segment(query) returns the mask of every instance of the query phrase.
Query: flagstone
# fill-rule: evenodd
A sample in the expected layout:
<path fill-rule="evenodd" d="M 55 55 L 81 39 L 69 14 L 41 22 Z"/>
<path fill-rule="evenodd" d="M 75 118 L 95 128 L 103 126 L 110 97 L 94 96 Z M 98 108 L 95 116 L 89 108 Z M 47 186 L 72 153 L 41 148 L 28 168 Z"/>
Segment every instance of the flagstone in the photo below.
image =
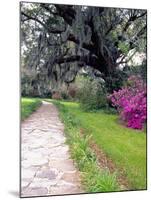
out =
<path fill-rule="evenodd" d="M 72 159 L 71 158 L 69 148 L 66 142 L 66 138 L 64 132 L 64 127 L 61 121 L 60 122 L 58 111 L 54 105 L 50 103 L 43 102 L 42 106 L 28 118 L 22 122 L 21 129 L 21 178 L 21 196 L 24 197 L 41 196 L 67 194 L 80 193 L 83 191 L 80 182 L 80 174 L 76 168 Z"/>

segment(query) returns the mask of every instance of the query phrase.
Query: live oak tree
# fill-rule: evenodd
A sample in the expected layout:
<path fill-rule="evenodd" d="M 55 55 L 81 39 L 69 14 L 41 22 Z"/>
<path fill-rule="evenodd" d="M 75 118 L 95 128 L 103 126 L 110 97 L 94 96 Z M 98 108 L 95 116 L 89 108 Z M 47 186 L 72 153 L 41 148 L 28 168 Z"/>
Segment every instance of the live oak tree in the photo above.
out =
<path fill-rule="evenodd" d="M 37 80 L 41 81 L 41 87 L 45 88 L 46 83 L 51 79 L 54 84 L 62 81 L 68 83 L 72 82 L 75 78 L 80 68 L 88 66 L 100 72 L 104 79 L 115 71 L 121 64 L 126 63 L 134 56 L 136 52 L 146 52 L 146 19 L 147 11 L 143 10 L 115 8 L 93 7 L 84 6 L 68 5 L 33 3 L 21 3 L 21 60 L 24 72 L 31 76 L 33 75 L 32 86 L 34 85 L 34 81 Z M 131 56 L 127 56 L 131 50 Z M 25 77 L 21 80 L 26 82 Z"/>

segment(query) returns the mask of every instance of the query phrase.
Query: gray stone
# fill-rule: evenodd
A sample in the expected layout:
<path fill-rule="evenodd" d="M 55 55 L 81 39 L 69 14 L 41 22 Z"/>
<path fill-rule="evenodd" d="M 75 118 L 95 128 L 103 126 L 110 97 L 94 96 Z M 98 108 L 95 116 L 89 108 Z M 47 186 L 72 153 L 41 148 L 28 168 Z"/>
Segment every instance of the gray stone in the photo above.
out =
<path fill-rule="evenodd" d="M 30 187 L 28 188 L 26 188 L 22 190 L 21 195 L 22 197 L 37 196 L 41 196 L 49 194 L 48 193 L 48 189 L 47 188 L 39 187 L 32 187 L 34 188 Z"/>
<path fill-rule="evenodd" d="M 60 120 L 58 116 L 58 112 L 53 104 L 44 102 L 42 106 L 33 114 L 27 119 L 23 121 L 22 125 L 22 129 L 21 148 L 22 149 L 21 156 L 21 188 L 22 197 L 36 196 L 51 195 L 70 194 L 77 193 L 81 193 L 80 178 L 79 173 L 75 167 L 73 161 L 70 157 L 69 148 L 67 144 L 65 144 L 66 138 L 63 131 L 64 127 Z"/>
<path fill-rule="evenodd" d="M 37 177 L 42 178 L 46 178 L 50 180 L 56 179 L 57 175 L 58 175 L 58 171 L 55 169 L 51 169 L 45 168 L 47 169 L 44 169 L 38 172 L 36 176 Z"/>

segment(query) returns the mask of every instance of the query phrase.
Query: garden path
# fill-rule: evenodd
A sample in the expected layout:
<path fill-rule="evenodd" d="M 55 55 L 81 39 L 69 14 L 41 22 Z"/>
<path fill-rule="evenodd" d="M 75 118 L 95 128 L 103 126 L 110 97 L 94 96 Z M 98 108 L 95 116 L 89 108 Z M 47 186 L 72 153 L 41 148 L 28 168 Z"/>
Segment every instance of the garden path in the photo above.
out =
<path fill-rule="evenodd" d="M 71 159 L 68 145 L 66 143 L 66 138 L 64 134 L 64 127 L 58 116 L 58 111 L 56 107 L 52 103 L 42 102 L 41 107 L 28 118 L 22 122 L 21 127 L 21 176 L 21 197 L 35 196 L 56 195 L 69 194 L 82 193 L 80 182 L 80 175 L 78 171 L 75 167 L 73 160 Z"/>

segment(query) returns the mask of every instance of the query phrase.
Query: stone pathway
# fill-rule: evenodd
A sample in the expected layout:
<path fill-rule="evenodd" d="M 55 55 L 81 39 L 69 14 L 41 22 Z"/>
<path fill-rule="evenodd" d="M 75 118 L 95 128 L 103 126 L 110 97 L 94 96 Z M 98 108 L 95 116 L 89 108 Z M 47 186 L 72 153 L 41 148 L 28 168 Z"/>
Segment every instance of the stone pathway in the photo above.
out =
<path fill-rule="evenodd" d="M 64 131 L 64 127 L 60 120 L 58 116 L 58 112 L 55 106 L 50 103 L 44 102 L 40 108 L 21 124 L 21 173 L 21 197 L 37 196 L 54 195 L 70 194 L 83 193 L 80 184 L 80 177 L 79 173 L 75 167 L 73 161 L 70 157 L 69 148 L 65 142 L 66 138 L 63 132 Z"/>

